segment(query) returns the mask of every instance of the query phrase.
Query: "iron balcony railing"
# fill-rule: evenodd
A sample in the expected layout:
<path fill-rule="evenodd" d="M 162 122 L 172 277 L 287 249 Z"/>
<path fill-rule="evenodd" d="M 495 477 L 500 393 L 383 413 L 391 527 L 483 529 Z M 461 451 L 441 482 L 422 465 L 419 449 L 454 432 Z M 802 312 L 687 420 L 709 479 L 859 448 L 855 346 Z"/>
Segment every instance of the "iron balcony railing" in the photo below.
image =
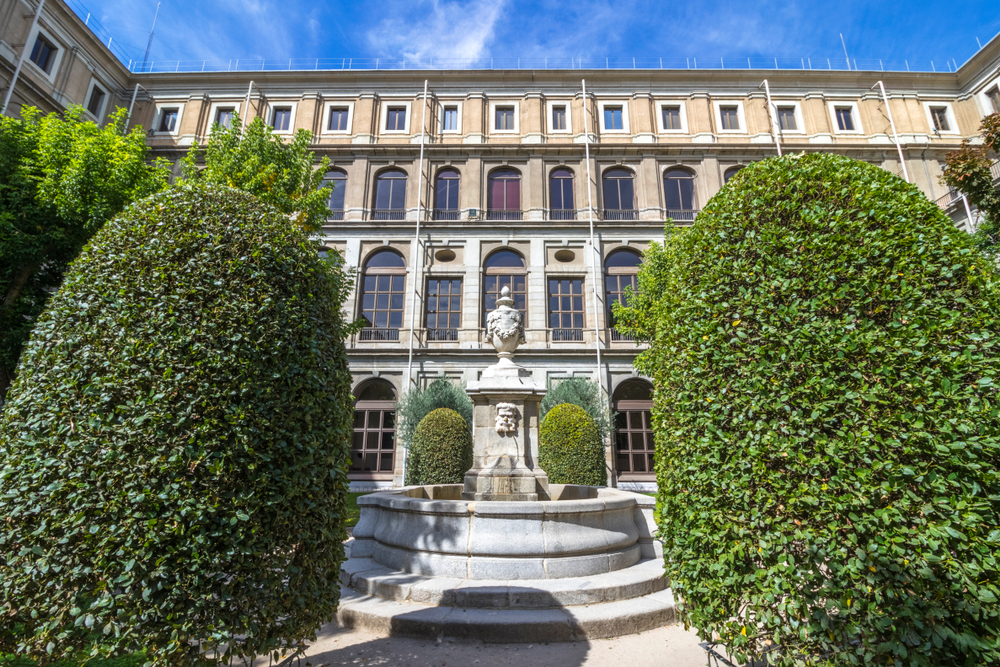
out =
<path fill-rule="evenodd" d="M 690 210 L 667 210 L 665 215 L 669 218 L 677 222 L 693 222 L 700 211 L 692 209 Z"/>
<path fill-rule="evenodd" d="M 567 342 L 584 342 L 583 329 L 569 328 L 560 328 L 556 329 L 551 329 L 551 337 L 552 341 Z"/>
<path fill-rule="evenodd" d="M 426 330 L 427 332 L 427 341 L 458 341 L 458 329 L 454 328 L 430 328 Z"/>
<path fill-rule="evenodd" d="M 486 218 L 487 220 L 508 221 L 518 221 L 522 220 L 522 211 L 518 210 L 488 210 Z"/>
<path fill-rule="evenodd" d="M 460 210 L 438 209 L 433 210 L 433 219 L 439 221 L 458 221 L 460 218 Z"/>
<path fill-rule="evenodd" d="M 360 330 L 359 341 L 379 342 L 382 341 L 399 341 L 399 329 L 393 328 L 366 327 Z"/>
<path fill-rule="evenodd" d="M 405 220 L 405 210 L 389 209 L 374 209 L 372 212 L 372 220 L 378 220 L 376 221 L 384 220 L 388 221 Z"/>
<path fill-rule="evenodd" d="M 629 221 L 638 220 L 638 211 L 633 209 L 605 209 L 603 212 L 603 219 L 606 221 Z"/>
<path fill-rule="evenodd" d="M 611 329 L 611 342 L 636 342 L 634 335 L 622 333 L 615 329 Z"/>
<path fill-rule="evenodd" d="M 332 210 L 328 212 L 328 219 L 336 221 L 340 221 L 344 220 L 344 211 L 332 211 Z"/>
<path fill-rule="evenodd" d="M 550 209 L 550 220 L 576 220 L 577 216 L 577 213 L 575 209 Z"/>

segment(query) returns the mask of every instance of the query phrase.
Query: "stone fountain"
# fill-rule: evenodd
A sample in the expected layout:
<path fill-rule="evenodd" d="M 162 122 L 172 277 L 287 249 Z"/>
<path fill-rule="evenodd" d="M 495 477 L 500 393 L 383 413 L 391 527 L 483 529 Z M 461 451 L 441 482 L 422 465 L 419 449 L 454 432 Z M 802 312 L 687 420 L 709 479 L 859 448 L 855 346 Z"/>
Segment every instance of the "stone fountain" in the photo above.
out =
<path fill-rule="evenodd" d="M 524 340 L 523 319 L 505 287 L 487 319 L 487 337 L 500 358 L 467 387 L 474 405 L 473 434 L 474 463 L 461 484 L 408 487 L 359 497 L 361 512 L 341 574 L 342 594 L 338 620 L 347 627 L 360 626 L 383 633 L 434 637 L 445 636 L 508 642 L 565 641 L 623 635 L 662 626 L 675 620 L 675 604 L 662 570 L 662 550 L 654 538 L 653 497 L 602 487 L 549 484 L 547 474 L 537 467 L 539 406 L 545 390 L 531 379 L 530 371 L 514 363 L 514 352 Z"/>

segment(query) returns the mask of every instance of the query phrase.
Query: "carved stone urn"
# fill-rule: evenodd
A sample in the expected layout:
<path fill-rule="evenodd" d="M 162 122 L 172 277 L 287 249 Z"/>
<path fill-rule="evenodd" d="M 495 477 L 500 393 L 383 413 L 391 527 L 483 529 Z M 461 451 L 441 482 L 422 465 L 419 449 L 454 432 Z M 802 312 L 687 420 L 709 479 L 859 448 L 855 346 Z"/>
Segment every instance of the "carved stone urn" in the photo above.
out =
<path fill-rule="evenodd" d="M 510 290 L 505 285 L 496 301 L 496 309 L 489 313 L 487 317 L 487 339 L 497 351 L 501 364 L 512 365 L 512 358 L 517 347 L 525 342 L 522 314 L 512 306 L 516 303 L 510 296 Z"/>

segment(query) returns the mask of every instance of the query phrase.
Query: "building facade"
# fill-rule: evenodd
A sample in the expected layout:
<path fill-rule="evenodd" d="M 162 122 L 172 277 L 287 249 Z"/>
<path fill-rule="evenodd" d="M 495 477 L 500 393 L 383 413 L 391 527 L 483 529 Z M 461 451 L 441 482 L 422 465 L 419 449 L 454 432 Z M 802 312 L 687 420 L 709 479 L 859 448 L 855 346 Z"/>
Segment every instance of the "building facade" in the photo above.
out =
<path fill-rule="evenodd" d="M 16 54 L 31 49 L 7 113 L 13 116 L 24 103 L 55 111 L 71 103 L 91 105 L 95 121 L 136 98 L 130 124 L 145 128 L 154 154 L 177 161 L 194 142 L 204 142 L 214 123 L 230 123 L 233 116 L 262 118 L 284 136 L 303 128 L 314 133 L 313 151 L 331 160 L 326 178 L 335 185 L 322 240 L 358 271 L 347 309 L 369 325 L 347 343 L 357 400 L 351 476 L 357 488 L 400 484 L 405 463 L 395 444 L 395 402 L 401 394 L 441 377 L 457 382 L 474 380 L 496 357 L 484 336 L 485 318 L 501 288 L 508 286 L 525 317 L 527 342 L 517 356 L 541 383 L 579 376 L 599 381 L 618 415 L 607 459 L 613 484 L 648 489 L 654 482 L 649 412 L 652 386 L 631 367 L 643 346 L 614 331 L 610 307 L 634 281 L 645 247 L 663 238 L 665 225 L 691 225 L 701 208 L 741 167 L 778 152 L 836 152 L 869 162 L 908 179 L 947 210 L 957 224 L 968 226 L 970 210 L 939 181 L 945 155 L 976 134 L 982 117 L 1000 109 L 1000 39 L 995 39 L 956 72 L 930 73 L 804 70 L 501 70 L 190 72 L 132 73 L 114 57 L 59 0 L 49 0 L 34 35 L 26 27 L 34 6 L 22 0 L 3 0 L 0 19 L 7 18 L 0 55 L 7 87 Z M 107 97 L 92 105 L 96 86 Z"/>

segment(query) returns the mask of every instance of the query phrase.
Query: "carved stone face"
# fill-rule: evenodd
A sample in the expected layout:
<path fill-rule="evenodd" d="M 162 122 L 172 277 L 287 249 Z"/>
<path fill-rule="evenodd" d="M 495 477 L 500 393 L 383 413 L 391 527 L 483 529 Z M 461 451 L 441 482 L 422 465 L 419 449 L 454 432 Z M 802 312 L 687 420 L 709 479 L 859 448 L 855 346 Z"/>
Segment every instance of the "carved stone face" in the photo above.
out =
<path fill-rule="evenodd" d="M 504 436 L 517 432 L 517 410 L 514 405 L 507 403 L 498 403 L 496 407 L 495 429 L 499 435 Z"/>

